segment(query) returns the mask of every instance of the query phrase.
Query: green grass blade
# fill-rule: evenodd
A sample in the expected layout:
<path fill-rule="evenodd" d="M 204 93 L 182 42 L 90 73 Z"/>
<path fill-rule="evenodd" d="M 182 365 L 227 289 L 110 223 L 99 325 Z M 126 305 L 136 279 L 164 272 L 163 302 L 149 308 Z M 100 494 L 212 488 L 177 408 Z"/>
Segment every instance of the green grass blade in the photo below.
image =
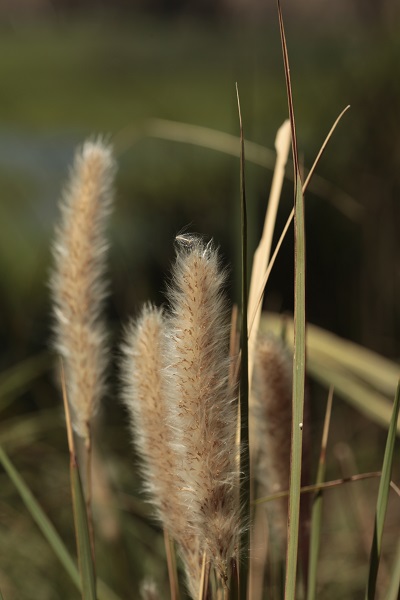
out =
<path fill-rule="evenodd" d="M 374 422 L 388 428 L 392 413 L 392 403 L 388 397 L 384 396 L 381 392 L 390 391 L 391 395 L 395 393 L 396 385 L 393 386 L 393 375 L 398 365 L 356 344 L 348 342 L 329 332 L 307 323 L 307 371 L 312 378 L 329 388 L 331 384 L 335 387 L 335 392 L 355 408 Z M 285 324 L 288 341 L 293 337 L 293 322 L 285 317 L 269 314 L 262 317 L 261 325 L 262 331 L 271 331 L 279 335 Z M 363 377 L 359 366 L 363 358 L 367 361 L 367 366 L 363 368 Z M 378 376 L 376 365 L 382 370 Z M 396 432 L 400 435 L 400 422 Z M 353 355 L 348 365 L 347 360 L 351 354 Z"/>
<path fill-rule="evenodd" d="M 80 588 L 79 572 L 74 562 L 59 535 L 50 521 L 43 511 L 26 484 L 13 465 L 1 446 L 0 447 L 0 461 L 8 475 L 17 489 L 28 510 L 39 528 L 49 543 L 58 558 L 76 586 Z"/>
<path fill-rule="evenodd" d="M 81 583 L 78 569 L 74 561 L 65 545 L 55 528 L 44 512 L 28 487 L 0 445 L 0 462 L 13 483 L 17 489 L 27 509 L 48 542 L 57 557 L 70 577 L 72 581 L 79 590 L 81 589 Z M 113 592 L 105 582 L 98 580 L 99 600 L 121 600 L 119 596 Z"/>
<path fill-rule="evenodd" d="M 298 545 L 300 509 L 301 466 L 302 456 L 302 431 L 304 400 L 305 372 L 305 245 L 303 197 L 300 178 L 298 175 L 296 187 L 295 210 L 295 320 L 293 374 L 293 400 L 291 461 L 289 507 L 288 534 L 287 562 L 286 567 L 285 600 L 295 600 Z"/>
<path fill-rule="evenodd" d="M 379 425 L 387 427 L 389 425 L 391 416 L 391 406 L 388 399 L 356 379 L 352 373 L 347 373 L 333 364 L 325 363 L 312 357 L 310 352 L 308 356 L 308 369 L 313 378 L 328 386 L 331 384 L 335 386 L 335 391 L 357 410 Z M 397 430 L 400 434 L 400 423 Z"/>
<path fill-rule="evenodd" d="M 307 328 L 307 349 L 310 356 L 325 362 L 335 363 L 341 371 L 346 370 L 351 372 L 361 380 L 380 392 L 393 398 L 397 387 L 398 375 L 399 368 L 397 363 L 386 358 L 353 342 L 342 338 L 330 332 L 308 323 Z M 268 315 L 267 319 L 269 327 L 278 332 L 282 325 L 282 317 L 274 315 Z M 285 322 L 290 336 L 293 327 L 292 322 L 285 316 Z"/>
<path fill-rule="evenodd" d="M 389 395 L 392 399 L 397 386 L 398 374 L 398 365 L 376 353 L 347 340 L 342 339 L 331 333 L 315 327 L 310 327 L 308 333 L 308 338 L 312 338 L 313 351 L 318 353 L 322 358 L 326 357 L 327 359 L 334 360 L 339 363 L 345 368 L 352 371 L 358 377 L 382 393 Z"/>
<path fill-rule="evenodd" d="M 388 592 L 385 600 L 398 600 L 400 592 L 400 540 L 397 545 L 396 554 L 393 563 L 392 568 L 392 572 Z"/>
<path fill-rule="evenodd" d="M 305 385 L 305 241 L 304 210 L 304 199 L 301 179 L 299 169 L 296 130 L 288 55 L 282 14 L 279 0 L 277 0 L 278 16 L 282 47 L 288 104 L 291 127 L 295 186 L 294 212 L 295 248 L 295 290 L 294 313 L 294 346 L 293 369 L 292 429 L 288 521 L 288 534 L 285 581 L 285 600 L 294 600 L 296 595 L 296 583 L 299 531 L 300 523 L 300 500 L 302 453 L 302 439 Z"/>
<path fill-rule="evenodd" d="M 368 581 L 365 596 L 366 600 L 373 600 L 375 597 L 377 577 L 381 553 L 383 530 L 387 507 L 390 485 L 396 435 L 396 429 L 399 412 L 400 402 L 400 381 L 399 381 L 394 403 L 393 408 L 392 416 L 389 428 L 382 468 L 382 474 L 379 487 L 376 511 L 374 531 L 370 559 Z"/>
<path fill-rule="evenodd" d="M 316 591 L 318 568 L 318 560 L 320 541 L 320 533 L 322 518 L 322 490 L 315 494 L 312 507 L 311 524 L 309 561 L 307 598 L 307 600 L 314 600 L 316 596 Z M 326 451 L 329 428 L 332 407 L 333 393 L 333 388 L 331 387 L 328 398 L 323 432 L 319 462 L 316 480 L 316 484 L 320 484 L 324 482 L 325 478 L 326 464 Z"/>
<path fill-rule="evenodd" d="M 82 585 L 82 596 L 83 600 L 96 600 L 96 585 L 94 565 L 91 546 L 86 509 L 86 505 L 77 463 L 74 456 L 71 455 L 70 471 L 71 477 L 71 485 L 74 515 L 76 537 Z"/>
<path fill-rule="evenodd" d="M 249 543 L 250 539 L 248 526 L 251 518 L 250 512 L 251 508 L 250 501 L 250 469 L 249 446 L 249 392 L 248 369 L 248 300 L 247 265 L 247 214 L 245 180 L 245 164 L 243 128 L 238 87 L 236 83 L 240 130 L 241 151 L 240 158 L 240 186 L 241 208 L 241 237 L 242 259 L 242 299 L 241 350 L 240 391 L 240 502 L 242 511 L 243 525 L 240 543 L 240 582 L 241 598 L 246 598 L 247 592 L 249 549 Z"/>

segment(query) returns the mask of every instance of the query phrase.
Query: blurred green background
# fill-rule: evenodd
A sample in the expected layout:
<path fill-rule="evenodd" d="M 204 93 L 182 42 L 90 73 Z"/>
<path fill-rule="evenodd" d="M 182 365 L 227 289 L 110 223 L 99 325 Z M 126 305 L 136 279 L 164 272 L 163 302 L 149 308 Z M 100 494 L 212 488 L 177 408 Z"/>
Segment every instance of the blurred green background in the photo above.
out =
<path fill-rule="evenodd" d="M 123 322 L 147 299 L 162 303 L 175 235 L 184 228 L 215 238 L 231 271 L 231 299 L 238 299 L 239 263 L 239 159 L 214 151 L 145 135 L 151 119 L 157 118 L 193 124 L 238 135 L 235 85 L 238 81 L 246 138 L 273 150 L 276 131 L 288 114 L 275 3 L 155 1 L 149 2 L 0 2 L 0 8 L 0 373 L 48 347 L 51 327 L 48 281 L 54 223 L 58 215 L 58 200 L 77 146 L 89 136 L 102 134 L 114 142 L 118 160 L 115 207 L 111 221 L 110 288 L 107 310 L 116 356 Z M 306 194 L 307 254 L 307 314 L 310 321 L 395 359 L 400 355 L 400 249 L 399 245 L 400 149 L 400 14 L 396 0 L 328 4 L 320 2 L 286 2 L 283 6 L 291 67 L 299 148 L 304 167 L 310 167 L 334 119 L 347 104 L 352 105 L 334 135 L 316 172 L 332 185 Z M 52 374 L 47 372 L 23 393 L 4 395 L 0 405 L 0 438 L 14 448 L 22 471 L 40 497 L 45 486 L 58 488 L 43 497 L 48 512 L 63 524 L 59 501 L 68 491 L 64 436 Z M 290 229 L 268 285 L 266 307 L 280 311 L 293 310 L 293 233 Z M 272 175 L 270 170 L 248 163 L 246 168 L 251 250 L 260 236 Z M 52 555 L 38 535 L 34 542 L 43 546 L 32 562 L 15 541 L 11 548 L 27 563 L 31 579 L 42 580 Z M 0 548 L 10 548 L 8 523 L 13 521 L 13 488 L 3 473 L 0 482 L 4 495 Z M 345 412 L 339 429 L 347 440 L 374 439 L 378 447 L 382 435 L 361 418 L 350 432 L 346 419 L 355 415 Z M 14 598 L 31 598 L 12 569 L 12 551 L 0 574 L 10 590 L 20 589 Z M 115 433 L 123 428 L 114 385 L 105 410 Z M 278 217 L 278 235 L 293 205 L 293 187 L 287 180 Z M 50 582 L 40 598 L 74 597 Z M 28 515 L 19 516 L 20 533 L 33 535 Z M 121 454 L 128 451 L 128 440 L 116 433 Z M 119 465 L 125 483 L 132 463 Z M 362 454 L 371 469 L 368 459 L 374 453 L 367 443 Z M 38 407 L 49 420 L 37 419 Z M 116 445 L 106 439 L 103 450 Z M 61 511 L 70 516 L 68 502 Z M 147 571 L 144 560 L 138 576 Z"/>
<path fill-rule="evenodd" d="M 238 134 L 238 122 L 234 84 L 239 83 L 246 138 L 273 149 L 275 134 L 287 113 L 279 36 L 274 6 L 252 18 L 221 7 L 200 15 L 178 2 L 174 9 L 160 2 L 158 10 L 129 10 L 116 3 L 113 12 L 93 3 L 74 9 L 46 4 L 31 13 L 3 8 L 0 41 L 0 193 L 1 343 L 7 350 L 0 363 L 3 368 L 45 344 L 48 320 L 47 279 L 53 226 L 57 215 L 57 202 L 77 145 L 90 135 L 104 134 L 115 141 L 119 162 L 115 210 L 111 230 L 111 309 L 118 322 L 148 297 L 159 299 L 163 277 L 173 254 L 172 237 L 184 227 L 216 238 L 227 260 L 236 267 L 238 224 L 238 160 L 211 150 L 146 137 L 140 133 L 147 119 L 164 118 Z M 400 322 L 398 307 L 399 280 L 398 209 L 400 142 L 399 112 L 400 82 L 397 73 L 400 55 L 399 26 L 387 10 L 371 17 L 365 7 L 356 11 L 357 4 L 323 16 L 305 4 L 302 10 L 284 4 L 300 150 L 305 168 L 310 166 L 331 124 L 345 104 L 351 105 L 318 168 L 318 174 L 354 198 L 353 203 L 331 194 L 307 195 L 308 285 L 308 319 L 393 357 L 397 355 Z M 253 248 L 261 228 L 271 177 L 271 171 L 248 164 L 247 175 L 251 238 Z M 268 289 L 271 306 L 277 309 L 292 309 L 293 265 L 291 242 L 287 239 Z M 292 202 L 292 185 L 285 186 L 279 228 L 285 220 Z"/>

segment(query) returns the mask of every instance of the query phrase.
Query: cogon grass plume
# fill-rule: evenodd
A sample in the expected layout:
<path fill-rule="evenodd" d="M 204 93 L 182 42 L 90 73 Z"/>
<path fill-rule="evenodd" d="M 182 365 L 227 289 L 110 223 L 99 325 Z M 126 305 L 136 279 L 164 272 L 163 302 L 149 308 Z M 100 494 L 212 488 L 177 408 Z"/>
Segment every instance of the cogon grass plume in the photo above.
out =
<path fill-rule="evenodd" d="M 186 569 L 189 592 L 193 598 L 198 598 L 203 554 L 215 569 L 221 589 L 227 585 L 229 560 L 236 556 L 240 519 L 238 493 L 238 454 L 236 442 L 237 407 L 234 390 L 228 379 L 230 366 L 229 351 L 229 324 L 226 300 L 223 291 L 226 276 L 220 267 L 218 254 L 211 243 L 205 245 L 198 237 L 178 236 L 176 260 L 169 289 L 170 312 L 165 315 L 155 307 L 145 306 L 136 324 L 129 325 L 125 337 L 123 370 L 125 383 L 124 402 L 128 408 L 133 426 L 135 445 L 143 460 L 143 474 L 154 505 L 163 524 L 178 544 Z"/>
<path fill-rule="evenodd" d="M 195 598 L 200 584 L 201 558 L 198 541 L 189 527 L 190 513 L 183 501 L 182 496 L 175 474 L 178 467 L 176 454 L 172 446 L 172 431 L 167 423 L 166 387 L 167 383 L 165 365 L 166 318 L 162 310 L 146 304 L 136 322 L 131 321 L 125 332 L 122 371 L 124 383 L 123 401 L 128 411 L 135 447 L 142 460 L 142 472 L 146 490 L 161 522 L 171 536 L 177 541 L 185 568 L 188 587 Z"/>
<path fill-rule="evenodd" d="M 262 489 L 262 496 L 286 490 L 289 486 L 290 460 L 292 375 L 291 368 L 291 357 L 281 341 L 271 335 L 263 334 L 258 337 L 255 355 L 253 393 L 254 397 L 252 418 L 254 425 L 255 441 L 257 445 L 257 464 L 256 475 Z M 268 519 L 272 542 L 276 545 L 282 559 L 284 556 L 286 541 L 287 511 L 287 498 L 283 498 L 278 501 L 265 504 L 268 514 Z"/>
<path fill-rule="evenodd" d="M 164 523 L 168 517 L 171 531 L 177 531 L 181 518 L 179 507 L 175 505 L 175 497 L 172 476 L 175 461 L 175 457 L 170 448 L 171 433 L 166 424 L 165 385 L 163 351 L 165 328 L 165 319 L 162 310 L 146 304 L 136 322 L 132 321 L 126 329 L 123 350 L 124 403 L 128 410 L 135 446 L 142 459 L 142 471 L 147 492 L 150 496 L 160 518 Z M 171 511 L 175 507 L 176 512 Z"/>
<path fill-rule="evenodd" d="M 235 401 L 235 388 L 229 384 L 229 323 L 226 299 L 224 293 L 225 274 L 220 267 L 218 254 L 212 243 L 204 244 L 198 237 L 180 236 L 169 294 L 171 309 L 168 328 L 167 355 L 170 362 L 168 373 L 168 400 L 170 425 L 174 432 L 174 445 L 179 461 L 180 468 L 175 477 L 181 482 L 184 501 L 191 511 L 194 529 L 203 549 L 214 565 L 221 580 L 226 583 L 228 575 L 228 562 L 236 555 L 240 522 L 240 514 L 238 498 L 238 455 L 236 441 L 237 405 Z"/>
<path fill-rule="evenodd" d="M 87 442 L 90 438 L 90 427 L 91 421 L 99 406 L 105 385 L 105 371 L 107 351 L 105 326 L 100 316 L 106 291 L 104 276 L 107 245 L 105 237 L 105 229 L 112 202 L 112 183 L 115 169 L 111 149 L 100 140 L 86 142 L 76 155 L 69 181 L 64 191 L 61 202 L 61 219 L 56 231 L 55 241 L 53 246 L 54 264 L 51 280 L 54 320 L 54 345 L 64 364 L 68 397 L 71 406 L 73 423 L 76 433 Z"/>
<path fill-rule="evenodd" d="M 106 329 L 101 315 L 106 289 L 104 277 L 107 245 L 105 230 L 112 202 L 112 185 L 115 168 L 111 150 L 102 140 L 87 141 L 76 154 L 69 180 L 61 200 L 61 218 L 57 228 L 53 247 L 54 263 L 50 284 L 52 293 L 54 320 L 54 345 L 64 365 L 67 395 L 71 410 L 73 426 L 78 436 L 84 440 L 86 452 L 86 499 L 93 554 L 94 555 L 93 533 L 91 519 L 91 468 L 92 422 L 104 393 L 107 356 Z"/>

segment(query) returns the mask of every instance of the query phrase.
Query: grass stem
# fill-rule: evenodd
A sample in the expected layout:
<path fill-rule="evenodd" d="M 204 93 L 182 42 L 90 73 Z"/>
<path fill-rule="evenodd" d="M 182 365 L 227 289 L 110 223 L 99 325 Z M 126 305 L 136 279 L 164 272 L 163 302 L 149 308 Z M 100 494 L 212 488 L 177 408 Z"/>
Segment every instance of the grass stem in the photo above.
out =
<path fill-rule="evenodd" d="M 247 257 L 247 213 L 245 179 L 244 137 L 238 85 L 236 83 L 236 89 L 240 129 L 241 152 L 240 157 L 240 187 L 241 209 L 241 236 L 242 258 L 242 291 L 241 356 L 240 379 L 240 502 L 242 513 L 242 531 L 240 543 L 240 596 L 244 599 L 247 595 L 250 538 L 251 510 L 250 487 L 251 476 L 250 471 L 249 446 L 249 418 L 248 413 L 249 409 L 248 400 L 249 392 L 248 369 L 248 322 L 247 318 L 248 308 Z"/>

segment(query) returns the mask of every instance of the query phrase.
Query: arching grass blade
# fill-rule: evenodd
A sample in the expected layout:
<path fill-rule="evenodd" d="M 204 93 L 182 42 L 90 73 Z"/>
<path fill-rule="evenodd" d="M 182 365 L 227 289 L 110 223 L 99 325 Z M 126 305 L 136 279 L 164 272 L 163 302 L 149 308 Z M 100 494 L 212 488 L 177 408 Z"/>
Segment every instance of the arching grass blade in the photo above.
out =
<path fill-rule="evenodd" d="M 382 468 L 382 474 L 379 487 L 375 518 L 375 522 L 373 539 L 370 558 L 368 581 L 365 596 L 365 600 L 373 600 L 375 597 L 377 578 L 381 554 L 383 530 L 387 507 L 390 485 L 396 435 L 396 429 L 400 403 L 400 381 L 399 381 L 395 398 L 391 420 L 389 428 Z"/>

